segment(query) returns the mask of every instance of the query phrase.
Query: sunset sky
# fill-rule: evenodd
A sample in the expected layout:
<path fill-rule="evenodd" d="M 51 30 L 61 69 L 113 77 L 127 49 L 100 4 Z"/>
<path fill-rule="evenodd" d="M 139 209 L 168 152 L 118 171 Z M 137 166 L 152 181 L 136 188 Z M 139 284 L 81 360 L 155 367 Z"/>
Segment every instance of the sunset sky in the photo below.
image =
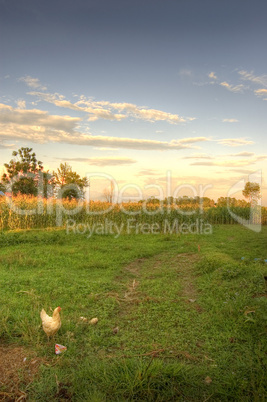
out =
<path fill-rule="evenodd" d="M 262 205 L 267 205 L 266 185 L 267 162 L 267 48 L 267 2 L 240 0 L 209 1 L 189 0 L 45 0 L 0 0 L 0 173 L 3 173 L 3 164 L 10 161 L 13 151 L 23 147 L 32 147 L 45 168 L 52 172 L 64 161 L 82 176 L 96 174 L 91 180 L 91 197 L 101 199 L 106 182 L 97 180 L 97 175 L 113 177 L 126 194 L 137 195 L 139 189 L 144 197 L 150 195 L 159 196 L 161 188 L 165 195 L 200 195 L 201 186 L 207 188 L 204 195 L 214 199 L 227 195 L 242 198 L 240 193 L 233 194 L 236 182 L 251 180 L 255 171 L 262 179 Z M 171 184 L 167 192 L 166 176 Z"/>

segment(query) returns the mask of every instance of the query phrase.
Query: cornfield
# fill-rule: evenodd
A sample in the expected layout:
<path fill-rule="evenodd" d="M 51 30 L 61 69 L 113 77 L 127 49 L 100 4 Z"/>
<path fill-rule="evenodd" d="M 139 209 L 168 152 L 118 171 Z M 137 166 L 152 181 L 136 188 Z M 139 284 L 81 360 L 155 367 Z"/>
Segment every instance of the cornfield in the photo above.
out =
<path fill-rule="evenodd" d="M 238 219 L 250 220 L 250 223 L 256 223 L 267 224 L 267 207 L 257 207 L 257 212 L 253 214 L 253 222 L 251 219 L 251 207 L 245 207 L 208 207 L 194 206 L 187 205 L 183 207 L 172 204 L 167 205 L 132 202 L 118 204 L 114 204 L 98 201 L 87 201 L 44 199 L 32 196 L 20 195 L 16 197 L 0 197 L 0 230 L 30 229 L 59 227 L 64 228 L 68 226 L 80 225 L 80 228 L 99 225 L 115 224 L 125 228 L 131 226 L 132 228 L 143 227 L 148 228 L 153 226 L 159 231 L 163 231 L 167 224 L 169 228 L 174 228 L 176 223 L 180 225 L 209 224 L 234 224 L 238 222 Z"/>

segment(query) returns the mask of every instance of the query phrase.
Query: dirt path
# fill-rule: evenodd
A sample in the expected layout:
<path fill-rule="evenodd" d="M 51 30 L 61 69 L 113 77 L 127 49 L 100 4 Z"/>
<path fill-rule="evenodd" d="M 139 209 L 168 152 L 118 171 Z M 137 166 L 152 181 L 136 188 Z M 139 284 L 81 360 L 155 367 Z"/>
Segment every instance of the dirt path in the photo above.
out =
<path fill-rule="evenodd" d="M 200 344 L 199 315 L 203 311 L 198 302 L 199 296 L 196 283 L 195 265 L 199 259 L 199 254 L 179 253 L 164 253 L 148 258 L 137 259 L 124 267 L 124 272 L 116 278 L 124 289 L 118 294 L 114 295 L 119 305 L 117 316 L 114 322 L 119 339 L 119 349 L 113 349 L 112 357 L 145 356 L 156 353 L 157 357 L 174 358 L 195 361 L 199 359 L 201 352 L 197 345 Z"/>
<path fill-rule="evenodd" d="M 135 260 L 129 264 L 124 268 L 126 273 L 130 274 L 130 278 L 126 284 L 125 294 L 119 298 L 119 302 L 124 302 L 122 308 L 122 313 L 123 315 L 124 306 L 128 313 L 132 303 L 133 304 L 137 304 L 149 300 L 160 301 L 160 298 L 156 298 L 152 296 L 147 288 L 145 292 L 141 290 L 143 282 L 156 279 L 163 281 L 165 281 L 167 276 L 172 274 L 172 281 L 175 280 L 180 284 L 180 289 L 177 295 L 177 300 L 184 302 L 191 308 L 201 312 L 201 308 L 197 303 L 198 292 L 195 283 L 196 276 L 194 272 L 194 265 L 199 259 L 199 255 L 186 253 L 169 256 L 168 254 L 162 252 L 162 254 L 148 258 L 144 258 Z M 165 292 L 162 296 L 161 300 L 169 298 L 168 297 Z"/>
<path fill-rule="evenodd" d="M 19 400 L 21 401 L 26 400 L 27 394 L 19 389 L 22 383 L 30 383 L 38 371 L 39 367 L 41 363 L 41 359 L 33 356 L 33 353 L 22 347 L 14 345 L 0 345 L 0 401 L 15 401 Z"/>
<path fill-rule="evenodd" d="M 193 308 L 197 310 L 199 313 L 202 312 L 202 308 L 197 304 L 198 292 L 195 284 L 196 276 L 194 270 L 194 266 L 197 262 L 199 260 L 199 256 L 196 254 L 179 254 L 170 261 L 175 266 L 178 271 L 179 275 L 179 279 L 182 287 L 181 289 L 180 296 L 183 300 Z"/>

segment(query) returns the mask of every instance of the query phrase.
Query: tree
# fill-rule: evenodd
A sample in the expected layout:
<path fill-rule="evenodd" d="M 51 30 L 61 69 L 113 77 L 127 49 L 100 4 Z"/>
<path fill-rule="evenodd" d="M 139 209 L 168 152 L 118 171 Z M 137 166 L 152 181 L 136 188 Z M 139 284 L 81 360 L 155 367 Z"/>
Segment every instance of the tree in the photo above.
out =
<path fill-rule="evenodd" d="M 42 162 L 37 160 L 36 155 L 31 148 L 25 147 L 27 148 L 22 147 L 17 151 L 13 151 L 12 156 L 15 157 L 11 159 L 9 163 L 5 163 L 6 173 L 3 174 L 1 180 L 1 184 L 4 188 L 11 187 L 11 191 L 16 195 L 19 193 L 23 194 L 38 195 L 39 185 L 42 190 L 42 196 L 48 196 L 48 187 L 49 181 L 51 177 L 48 172 L 43 172 L 43 166 Z"/>
<path fill-rule="evenodd" d="M 260 186 L 258 183 L 248 182 L 247 182 L 243 191 L 242 192 L 243 196 L 246 198 L 248 198 L 252 206 L 258 205 L 257 204 L 259 198 L 260 200 Z"/>
<path fill-rule="evenodd" d="M 32 195 L 37 196 L 38 192 L 38 188 L 35 181 L 33 177 L 21 176 L 18 180 L 13 183 L 12 188 L 12 192 L 14 195 L 18 195 L 19 193 L 28 195 Z"/>
<path fill-rule="evenodd" d="M 58 193 L 59 198 L 78 199 L 82 198 L 84 195 L 84 188 L 89 186 L 89 180 L 85 177 L 81 178 L 80 175 L 72 171 L 72 167 L 66 163 L 61 163 L 59 167 L 56 172 L 53 172 L 53 184 L 57 187 Z"/>
<path fill-rule="evenodd" d="M 114 182 L 112 181 L 110 181 L 110 188 L 106 188 L 103 190 L 103 194 L 105 198 L 106 202 L 113 204 L 111 203 L 113 203 L 114 191 Z"/>
<path fill-rule="evenodd" d="M 36 159 L 36 153 L 32 152 L 32 148 L 26 148 L 22 147 L 17 151 L 13 151 L 12 155 L 18 159 L 11 159 L 10 163 L 5 163 L 4 165 L 8 173 L 3 174 L 2 179 L 3 183 L 7 183 L 14 177 L 20 174 L 26 174 L 29 172 L 35 174 L 43 170 L 42 162 Z"/>

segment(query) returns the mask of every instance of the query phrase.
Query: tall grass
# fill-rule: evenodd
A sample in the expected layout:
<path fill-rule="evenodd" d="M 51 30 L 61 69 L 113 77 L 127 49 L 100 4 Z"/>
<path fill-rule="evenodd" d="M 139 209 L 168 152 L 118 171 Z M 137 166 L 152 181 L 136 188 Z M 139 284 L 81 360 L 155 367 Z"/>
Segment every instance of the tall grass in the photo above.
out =
<path fill-rule="evenodd" d="M 148 203 L 144 204 L 136 202 L 132 202 L 117 204 L 112 204 L 105 202 L 96 201 L 86 202 L 86 201 L 45 199 L 32 196 L 21 195 L 10 198 L 0 197 L 0 230 L 27 229 L 57 227 L 65 227 L 68 220 L 70 220 L 87 225 L 103 224 L 108 221 L 113 221 L 117 226 L 124 225 L 125 228 L 130 219 L 135 226 L 145 224 L 151 225 L 156 224 L 159 231 L 163 231 L 167 221 L 171 229 L 177 220 L 180 225 L 184 223 L 189 224 L 194 224 L 198 222 L 213 224 L 232 224 L 236 223 L 234 215 L 244 219 L 248 220 L 250 216 L 250 207 L 231 207 L 231 211 L 226 207 L 206 207 L 204 208 L 199 205 L 194 205 L 178 206 L 174 204 L 170 205 L 164 205 L 152 203 Z M 261 207 L 261 224 L 267 224 L 267 208 Z"/>

